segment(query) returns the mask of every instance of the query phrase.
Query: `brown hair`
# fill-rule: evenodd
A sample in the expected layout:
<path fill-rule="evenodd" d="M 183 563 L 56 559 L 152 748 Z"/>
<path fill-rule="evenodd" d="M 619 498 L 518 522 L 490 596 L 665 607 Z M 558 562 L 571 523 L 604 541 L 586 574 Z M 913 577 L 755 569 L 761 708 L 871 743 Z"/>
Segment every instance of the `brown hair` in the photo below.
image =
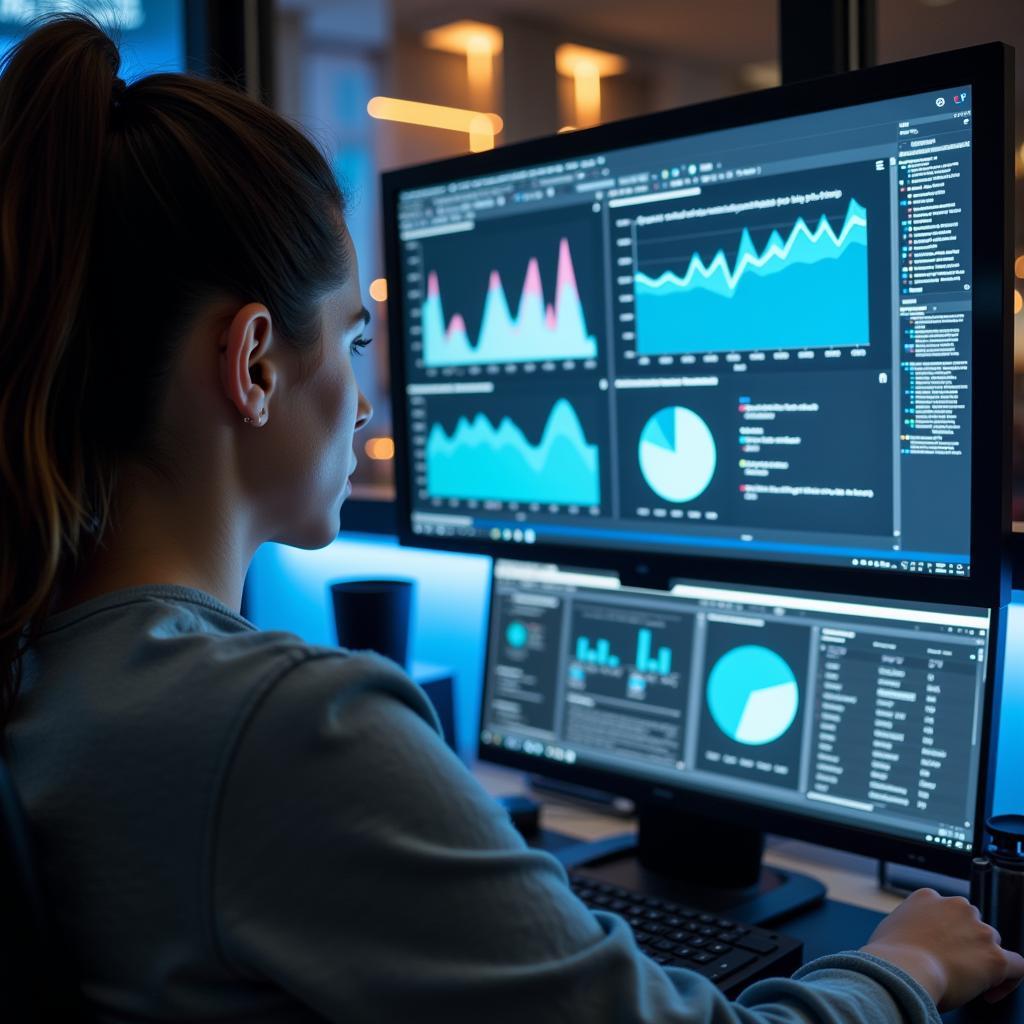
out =
<path fill-rule="evenodd" d="M 270 110 L 225 86 L 185 74 L 154 74 L 127 86 L 116 76 L 121 62 L 115 43 L 86 16 L 51 17 L 13 49 L 0 75 L 0 637 L 0 726 L 11 714 L 21 676 L 22 657 L 49 611 L 58 586 L 95 548 L 109 522 L 117 468 L 127 458 L 161 464 L 154 417 L 178 340 L 202 304 L 222 295 L 266 304 L 280 333 L 297 346 L 310 347 L 318 339 L 319 301 L 349 273 L 341 192 L 322 154 L 301 132 Z M 169 311 L 154 333 L 147 326 Z"/>

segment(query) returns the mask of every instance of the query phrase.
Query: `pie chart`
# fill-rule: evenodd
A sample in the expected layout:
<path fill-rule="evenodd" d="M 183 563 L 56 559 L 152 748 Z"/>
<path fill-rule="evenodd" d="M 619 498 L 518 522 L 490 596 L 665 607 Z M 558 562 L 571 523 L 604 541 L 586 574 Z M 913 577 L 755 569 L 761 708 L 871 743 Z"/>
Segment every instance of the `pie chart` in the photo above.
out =
<path fill-rule="evenodd" d="M 669 406 L 655 413 L 644 425 L 639 441 L 639 463 L 644 480 L 661 499 L 675 503 L 692 501 L 703 493 L 711 482 L 717 464 L 717 454 L 713 435 L 704 420 L 690 409 L 680 406 Z"/>
<path fill-rule="evenodd" d="M 773 742 L 785 734 L 795 719 L 799 704 L 799 690 L 793 671 L 784 659 L 774 651 L 762 645 L 744 645 L 731 649 L 717 661 L 709 674 L 706 695 L 709 710 L 717 727 L 732 740 L 745 745 L 758 746 Z"/>
<path fill-rule="evenodd" d="M 522 622 L 516 621 L 512 621 L 508 626 L 506 630 L 506 640 L 511 647 L 516 648 L 521 648 L 526 645 L 528 638 L 528 629 Z"/>

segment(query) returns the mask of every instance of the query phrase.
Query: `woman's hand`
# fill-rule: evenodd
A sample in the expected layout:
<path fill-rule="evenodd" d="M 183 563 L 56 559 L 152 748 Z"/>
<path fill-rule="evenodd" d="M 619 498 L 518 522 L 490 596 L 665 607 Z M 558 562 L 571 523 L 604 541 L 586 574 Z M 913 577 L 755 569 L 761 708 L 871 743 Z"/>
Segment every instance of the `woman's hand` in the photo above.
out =
<path fill-rule="evenodd" d="M 944 897 L 926 887 L 916 891 L 879 924 L 863 950 L 898 966 L 922 985 L 942 1012 L 955 1008 L 982 994 L 992 1003 L 1014 990 L 1024 977 L 1024 956 L 1001 948 L 999 933 L 981 921 L 978 910 L 962 897 Z"/>

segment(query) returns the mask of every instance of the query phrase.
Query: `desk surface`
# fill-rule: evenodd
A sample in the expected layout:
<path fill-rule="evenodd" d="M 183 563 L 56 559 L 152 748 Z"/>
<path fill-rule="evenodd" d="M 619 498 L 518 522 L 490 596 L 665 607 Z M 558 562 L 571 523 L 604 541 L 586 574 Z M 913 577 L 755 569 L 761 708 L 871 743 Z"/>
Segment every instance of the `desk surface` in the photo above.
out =
<path fill-rule="evenodd" d="M 865 942 L 882 914 L 889 913 L 900 901 L 899 897 L 880 890 L 877 885 L 876 862 L 872 859 L 790 839 L 769 836 L 764 859 L 768 864 L 814 876 L 826 886 L 828 901 L 823 906 L 806 912 L 779 925 L 780 930 L 805 941 L 805 961 L 842 948 L 853 948 Z M 541 815 L 541 827 L 587 840 L 599 839 L 635 830 L 635 821 L 590 810 L 580 805 L 544 795 Z M 1021 1024 L 1024 1020 L 1024 993 L 1019 992 L 995 1006 L 978 1003 L 943 1017 L 947 1024 L 971 1024 L 982 1021 L 992 1024 Z M 522 772 L 479 762 L 473 766 L 473 773 L 488 792 L 495 796 L 527 793 L 528 789 Z"/>

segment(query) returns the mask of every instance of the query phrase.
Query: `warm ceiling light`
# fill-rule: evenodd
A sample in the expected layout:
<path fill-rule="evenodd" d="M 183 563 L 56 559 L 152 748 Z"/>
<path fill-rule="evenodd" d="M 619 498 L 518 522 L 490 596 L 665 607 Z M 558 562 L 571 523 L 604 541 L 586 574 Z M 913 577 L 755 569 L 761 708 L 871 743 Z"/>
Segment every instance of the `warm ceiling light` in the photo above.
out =
<path fill-rule="evenodd" d="M 620 55 L 610 52 L 572 44 L 562 44 L 556 48 L 556 70 L 561 74 L 573 77 L 581 66 L 586 71 L 596 73 L 602 78 L 623 73 L 628 69 L 628 61 Z"/>
<path fill-rule="evenodd" d="M 503 43 L 503 33 L 497 26 L 472 20 L 460 20 L 427 31 L 423 37 L 424 44 L 430 48 L 452 53 L 463 54 L 475 51 L 494 55 L 502 51 Z"/>
<path fill-rule="evenodd" d="M 402 123 L 468 133 L 471 150 L 476 151 L 493 148 L 495 135 L 503 130 L 503 121 L 498 115 L 470 110 L 379 96 L 371 98 L 366 109 L 371 117 Z"/>
<path fill-rule="evenodd" d="M 503 50 L 503 32 L 495 26 L 472 20 L 460 20 L 427 31 L 423 36 L 423 44 L 430 49 L 466 56 L 467 62 L 467 76 L 473 102 L 490 103 L 492 94 L 494 71 L 494 57 Z"/>
<path fill-rule="evenodd" d="M 574 86 L 575 124 L 582 127 L 598 123 L 601 118 L 601 78 L 624 73 L 628 68 L 628 61 L 620 55 L 606 51 L 570 44 L 563 44 L 557 47 L 555 56 L 557 73 L 573 78 Z"/>
<path fill-rule="evenodd" d="M 388 293 L 387 282 L 385 278 L 377 278 L 370 283 L 368 291 L 370 295 L 376 302 L 383 303 L 387 301 Z"/>
<path fill-rule="evenodd" d="M 1014 265 L 1015 276 L 1024 280 L 1024 255 L 1021 255 L 1016 258 Z"/>
<path fill-rule="evenodd" d="M 1024 305 L 1024 298 L 1019 290 L 1015 288 L 1014 293 L 1014 314 L 1020 314 Z"/>
<path fill-rule="evenodd" d="M 365 454 L 372 460 L 379 461 L 387 461 L 393 459 L 395 454 L 395 444 L 393 439 L 389 437 L 376 437 L 368 439 L 364 447 Z"/>

